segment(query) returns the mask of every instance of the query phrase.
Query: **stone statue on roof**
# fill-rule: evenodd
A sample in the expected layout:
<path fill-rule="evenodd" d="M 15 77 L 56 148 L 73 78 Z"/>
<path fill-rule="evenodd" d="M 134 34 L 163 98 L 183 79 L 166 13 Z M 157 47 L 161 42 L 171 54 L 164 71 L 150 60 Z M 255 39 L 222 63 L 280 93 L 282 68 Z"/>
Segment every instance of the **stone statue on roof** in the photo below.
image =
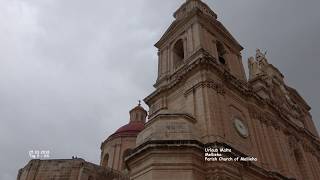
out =
<path fill-rule="evenodd" d="M 256 52 L 256 60 L 259 61 L 260 61 L 267 58 L 266 57 L 267 52 L 266 50 L 263 54 L 260 49 L 257 49 Z"/>

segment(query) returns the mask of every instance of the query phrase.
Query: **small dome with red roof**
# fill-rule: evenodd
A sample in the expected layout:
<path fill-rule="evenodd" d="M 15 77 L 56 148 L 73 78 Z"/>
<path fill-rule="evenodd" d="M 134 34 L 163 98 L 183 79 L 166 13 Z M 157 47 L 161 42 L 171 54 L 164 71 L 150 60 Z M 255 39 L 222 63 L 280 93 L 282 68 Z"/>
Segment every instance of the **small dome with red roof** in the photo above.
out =
<path fill-rule="evenodd" d="M 119 128 L 115 133 L 110 136 L 109 137 L 108 139 L 116 137 L 131 136 L 137 136 L 139 132 L 140 132 L 144 129 L 144 125 L 146 121 L 147 113 L 147 111 L 141 106 L 140 101 L 139 102 L 138 106 L 137 106 L 130 111 L 130 119 L 129 123 Z"/>
<path fill-rule="evenodd" d="M 119 128 L 115 133 L 110 136 L 110 137 L 123 136 L 138 136 L 136 135 L 144 129 L 144 123 L 140 122 L 131 122 Z"/>

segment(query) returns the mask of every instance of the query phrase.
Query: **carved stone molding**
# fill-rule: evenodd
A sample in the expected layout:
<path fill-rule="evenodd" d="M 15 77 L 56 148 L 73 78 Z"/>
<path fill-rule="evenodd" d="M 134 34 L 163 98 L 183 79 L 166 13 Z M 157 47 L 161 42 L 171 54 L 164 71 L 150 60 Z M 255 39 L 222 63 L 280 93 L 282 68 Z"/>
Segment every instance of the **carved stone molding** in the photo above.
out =
<path fill-rule="evenodd" d="M 204 87 L 213 89 L 218 93 L 223 95 L 225 94 L 225 90 L 223 85 L 222 83 L 218 83 L 213 81 L 204 81 L 200 82 L 196 84 L 190 88 L 185 91 L 184 95 L 186 96 L 190 93 L 197 89 L 198 88 L 206 88 Z"/>

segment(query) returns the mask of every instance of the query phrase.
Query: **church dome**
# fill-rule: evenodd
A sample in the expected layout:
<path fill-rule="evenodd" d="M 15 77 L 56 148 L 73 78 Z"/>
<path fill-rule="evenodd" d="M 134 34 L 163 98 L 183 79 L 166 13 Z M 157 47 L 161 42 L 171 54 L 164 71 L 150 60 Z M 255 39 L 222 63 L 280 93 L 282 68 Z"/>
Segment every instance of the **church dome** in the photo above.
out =
<path fill-rule="evenodd" d="M 119 128 L 115 133 L 110 136 L 110 137 L 127 136 L 131 136 L 131 135 L 135 136 L 144 129 L 144 123 L 142 122 L 131 122 Z"/>
<path fill-rule="evenodd" d="M 147 113 L 147 112 L 141 105 L 139 100 L 139 104 L 130 111 L 130 119 L 129 123 L 121 127 L 114 133 L 110 136 L 109 137 L 108 139 L 116 137 L 131 136 L 137 136 L 139 132 L 140 132 L 144 129 L 144 125 L 146 121 Z"/>

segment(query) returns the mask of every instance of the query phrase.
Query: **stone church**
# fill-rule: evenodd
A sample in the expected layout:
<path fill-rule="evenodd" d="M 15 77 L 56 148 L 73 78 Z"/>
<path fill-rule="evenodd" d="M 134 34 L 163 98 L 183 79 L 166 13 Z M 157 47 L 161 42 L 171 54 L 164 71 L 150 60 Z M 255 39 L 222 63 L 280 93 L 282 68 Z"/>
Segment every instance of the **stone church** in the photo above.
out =
<path fill-rule="evenodd" d="M 158 50 L 158 75 L 154 86 L 156 90 L 143 100 L 150 107 L 148 112 L 139 104 L 130 111 L 130 119 L 128 123 L 120 128 L 101 143 L 101 161 L 99 166 L 78 158 L 67 160 L 31 160 L 18 174 L 18 180 L 67 179 L 76 180 L 221 180 L 320 180 L 320 145 L 319 136 L 309 111 L 310 107 L 294 88 L 290 87 L 285 83 L 283 74 L 274 66 L 268 63 L 266 55 L 258 49 L 255 56 L 248 59 L 249 79 L 245 73 L 241 53 L 243 48 L 218 19 L 216 14 L 204 3 L 199 0 L 187 0 L 174 14 L 175 19 L 161 38 L 155 45 Z M 229 162 L 215 161 L 211 162 L 205 161 L 205 151 L 206 147 L 219 148 L 226 148 L 231 150 L 224 156 L 256 158 L 256 161 L 237 161 Z"/>

